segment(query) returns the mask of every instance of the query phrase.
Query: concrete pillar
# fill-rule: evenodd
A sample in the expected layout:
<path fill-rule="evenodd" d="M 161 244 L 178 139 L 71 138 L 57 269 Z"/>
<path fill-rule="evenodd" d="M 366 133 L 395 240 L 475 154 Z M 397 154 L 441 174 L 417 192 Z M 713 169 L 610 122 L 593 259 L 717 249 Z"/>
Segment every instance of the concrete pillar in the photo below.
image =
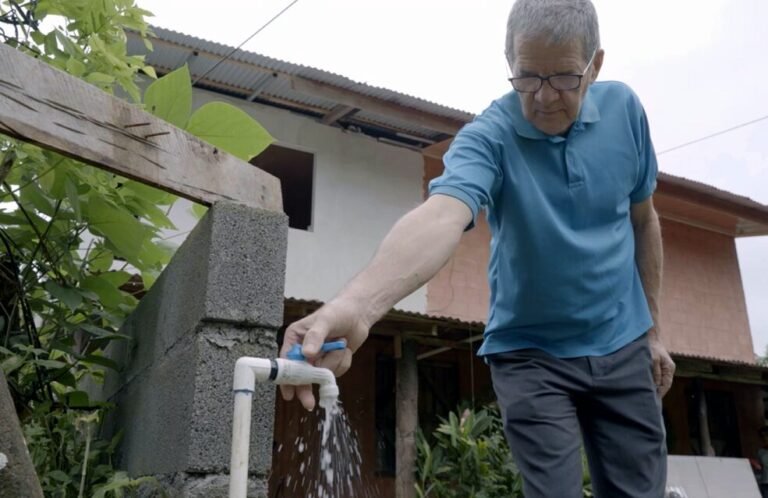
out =
<path fill-rule="evenodd" d="M 417 346 L 415 342 L 410 340 L 402 340 L 401 355 L 397 360 L 396 385 L 396 463 L 395 494 L 396 498 L 412 498 L 416 497 L 415 482 L 415 474 L 417 453 L 416 442 L 416 433 L 418 426 L 418 377 Z"/>
<path fill-rule="evenodd" d="M 43 498 L 41 487 L 28 451 L 3 371 L 0 367 L 0 498 L 16 498 L 20 497 L 35 498 Z"/>
<path fill-rule="evenodd" d="M 285 215 L 228 203 L 220 203 L 213 207 L 190 234 L 170 263 L 120 331 L 134 339 L 118 343 L 110 354 L 125 366 L 124 372 L 105 381 L 104 395 L 118 405 L 109 427 L 125 431 L 117 464 L 133 477 L 156 476 L 171 497 L 227 497 L 233 402 L 231 387 L 235 360 L 241 356 L 276 357 L 276 330 L 282 325 L 287 234 L 287 219 Z M 272 450 L 275 389 L 273 385 L 261 384 L 256 389 L 251 432 L 250 470 L 252 474 L 250 496 L 266 496 Z M 145 496 L 154 496 L 150 489 Z"/>

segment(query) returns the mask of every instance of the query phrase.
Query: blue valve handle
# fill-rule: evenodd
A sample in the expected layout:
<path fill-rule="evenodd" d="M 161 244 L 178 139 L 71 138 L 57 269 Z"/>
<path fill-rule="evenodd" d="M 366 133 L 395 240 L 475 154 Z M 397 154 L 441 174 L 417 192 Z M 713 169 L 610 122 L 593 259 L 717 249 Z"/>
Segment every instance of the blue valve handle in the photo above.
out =
<path fill-rule="evenodd" d="M 324 353 L 335 350 L 342 350 L 346 348 L 346 342 L 342 340 L 338 340 L 324 343 L 319 352 Z M 302 344 L 294 344 L 291 348 L 286 355 L 288 359 L 300 361 L 306 361 L 306 357 L 302 353 Z"/>

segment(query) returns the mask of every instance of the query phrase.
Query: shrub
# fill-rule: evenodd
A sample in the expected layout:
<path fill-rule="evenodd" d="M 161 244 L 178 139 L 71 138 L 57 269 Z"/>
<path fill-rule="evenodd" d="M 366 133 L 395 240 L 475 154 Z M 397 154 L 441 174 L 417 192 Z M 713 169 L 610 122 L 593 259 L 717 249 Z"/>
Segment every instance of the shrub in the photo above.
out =
<path fill-rule="evenodd" d="M 503 426 L 498 408 L 493 405 L 476 411 L 469 409 L 449 413 L 432 435 L 426 435 L 419 431 L 417 438 L 417 463 L 416 489 L 418 498 L 522 498 L 522 477 L 514 461 L 503 433 Z M 591 484 L 583 452 L 582 457 L 584 470 L 583 491 L 585 497 L 592 497 Z"/>

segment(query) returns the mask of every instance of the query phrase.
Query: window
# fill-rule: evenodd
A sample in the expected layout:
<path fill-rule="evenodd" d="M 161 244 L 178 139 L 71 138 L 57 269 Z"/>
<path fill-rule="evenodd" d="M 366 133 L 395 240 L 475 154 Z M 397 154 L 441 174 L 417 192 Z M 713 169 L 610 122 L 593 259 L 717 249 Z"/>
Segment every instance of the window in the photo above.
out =
<path fill-rule="evenodd" d="M 289 216 L 289 226 L 296 229 L 309 230 L 312 224 L 314 155 L 310 153 L 296 150 L 277 145 L 270 145 L 265 151 L 251 160 L 252 164 L 278 178 L 281 184 L 284 212 Z"/>

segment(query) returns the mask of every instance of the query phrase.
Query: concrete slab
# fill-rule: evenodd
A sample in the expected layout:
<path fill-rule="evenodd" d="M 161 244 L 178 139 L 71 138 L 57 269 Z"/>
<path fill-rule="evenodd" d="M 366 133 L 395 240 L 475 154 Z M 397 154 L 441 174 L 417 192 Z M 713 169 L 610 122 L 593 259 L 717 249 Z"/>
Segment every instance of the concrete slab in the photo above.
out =
<path fill-rule="evenodd" d="M 751 467 L 747 459 L 689 456 L 669 456 L 667 488 L 668 496 L 676 498 L 760 498 L 760 493 Z M 677 493 L 677 497 L 671 493 L 674 489 Z"/>

